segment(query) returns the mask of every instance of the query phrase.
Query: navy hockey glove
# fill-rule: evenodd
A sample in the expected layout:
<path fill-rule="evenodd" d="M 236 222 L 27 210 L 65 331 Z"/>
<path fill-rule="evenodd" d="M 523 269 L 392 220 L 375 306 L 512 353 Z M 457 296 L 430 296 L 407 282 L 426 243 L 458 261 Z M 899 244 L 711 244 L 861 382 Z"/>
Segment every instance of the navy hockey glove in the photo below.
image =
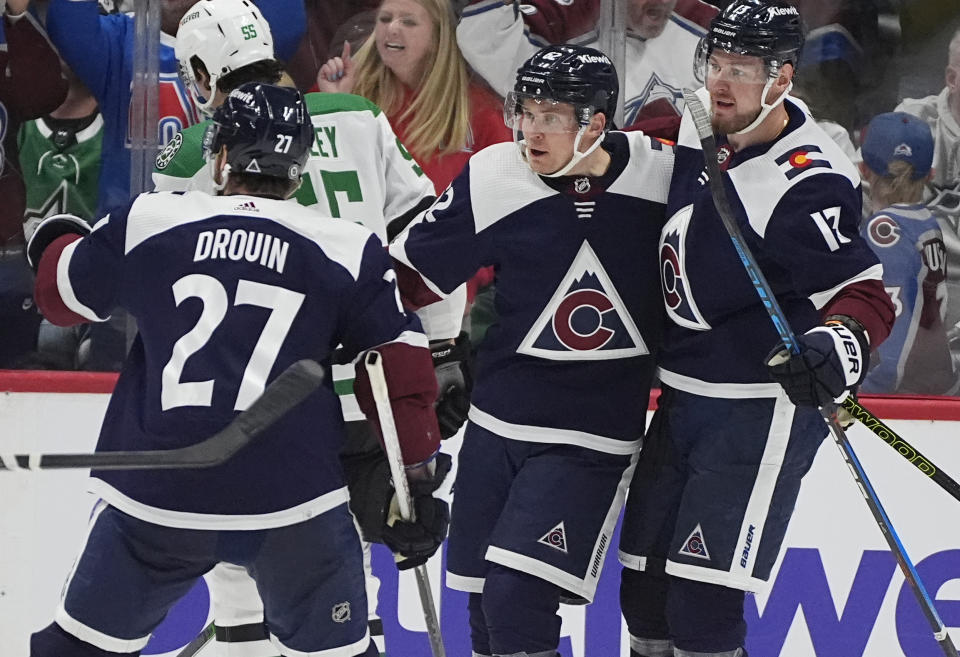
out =
<path fill-rule="evenodd" d="M 88 235 L 92 229 L 88 223 L 75 215 L 67 214 L 58 214 L 49 217 L 40 222 L 30 236 L 26 248 L 26 255 L 28 263 L 36 274 L 40 260 L 44 251 L 50 244 L 63 235 L 75 234 L 81 237 Z"/>
<path fill-rule="evenodd" d="M 446 537 L 449 523 L 449 508 L 446 502 L 432 495 L 439 488 L 452 466 L 452 459 L 448 454 L 438 453 L 435 460 L 435 469 L 433 477 L 428 480 L 409 481 L 416 521 L 411 523 L 401 519 L 395 497 L 391 501 L 386 520 L 381 533 L 382 541 L 394 554 L 398 569 L 404 570 L 422 565 L 436 552 Z"/>
<path fill-rule="evenodd" d="M 815 327 L 799 338 L 800 353 L 791 355 L 782 345 L 775 348 L 767 358 L 767 364 L 772 378 L 782 386 L 793 403 L 799 406 L 822 407 L 841 400 L 863 380 L 869 363 L 869 346 L 865 332 L 854 319 L 845 317 L 841 320 L 828 319 L 827 325 Z"/>
<path fill-rule="evenodd" d="M 462 332 L 453 345 L 447 343 L 430 347 L 438 386 L 438 395 L 435 404 L 435 409 L 442 439 L 448 438 L 456 434 L 466 420 L 470 406 L 470 394 L 472 389 L 471 358 L 471 345 L 468 335 Z"/>

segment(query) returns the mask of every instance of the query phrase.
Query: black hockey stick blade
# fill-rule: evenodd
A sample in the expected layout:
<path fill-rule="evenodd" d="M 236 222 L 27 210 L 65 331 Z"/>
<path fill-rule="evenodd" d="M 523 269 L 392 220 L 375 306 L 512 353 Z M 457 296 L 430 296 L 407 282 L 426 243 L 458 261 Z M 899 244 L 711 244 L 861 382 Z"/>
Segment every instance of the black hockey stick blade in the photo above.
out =
<path fill-rule="evenodd" d="M 223 463 L 316 390 L 324 380 L 324 370 L 317 362 L 305 359 L 292 364 L 266 387 L 263 394 L 221 431 L 198 443 L 181 448 L 166 450 L 121 451 L 79 454 L 36 454 L 0 455 L 0 470 L 93 468 L 107 470 L 200 468 L 212 467 Z"/>

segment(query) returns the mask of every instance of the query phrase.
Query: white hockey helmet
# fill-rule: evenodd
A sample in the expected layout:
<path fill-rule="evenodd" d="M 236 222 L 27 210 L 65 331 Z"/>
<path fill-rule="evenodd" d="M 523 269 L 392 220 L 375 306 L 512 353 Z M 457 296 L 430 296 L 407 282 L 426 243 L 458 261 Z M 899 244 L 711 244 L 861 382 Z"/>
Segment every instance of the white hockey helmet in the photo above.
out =
<path fill-rule="evenodd" d="M 274 59 L 274 45 L 269 25 L 255 5 L 249 0 L 200 0 L 185 13 L 179 24 L 175 46 L 175 52 L 181 76 L 199 109 L 206 114 L 211 114 L 218 80 L 228 73 L 255 62 Z M 209 92 L 197 81 L 191 61 L 195 56 L 203 63 L 209 74 Z"/>

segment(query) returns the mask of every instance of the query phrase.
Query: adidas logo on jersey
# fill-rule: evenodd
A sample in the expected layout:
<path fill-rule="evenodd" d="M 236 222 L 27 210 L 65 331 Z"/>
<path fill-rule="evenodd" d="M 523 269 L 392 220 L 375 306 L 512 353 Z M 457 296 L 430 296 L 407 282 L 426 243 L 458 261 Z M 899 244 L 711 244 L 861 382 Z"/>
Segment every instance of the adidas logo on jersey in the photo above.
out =
<path fill-rule="evenodd" d="M 241 211 L 260 212 L 253 201 L 244 201 L 235 207 L 234 210 Z"/>
<path fill-rule="evenodd" d="M 564 523 L 561 521 L 540 538 L 537 542 L 558 550 L 566 554 L 567 552 L 567 545 L 566 541 Z"/>
<path fill-rule="evenodd" d="M 553 360 L 602 360 L 632 357 L 648 354 L 649 350 L 612 281 L 588 242 L 584 241 L 577 255 L 549 301 L 519 346 L 518 353 Z"/>

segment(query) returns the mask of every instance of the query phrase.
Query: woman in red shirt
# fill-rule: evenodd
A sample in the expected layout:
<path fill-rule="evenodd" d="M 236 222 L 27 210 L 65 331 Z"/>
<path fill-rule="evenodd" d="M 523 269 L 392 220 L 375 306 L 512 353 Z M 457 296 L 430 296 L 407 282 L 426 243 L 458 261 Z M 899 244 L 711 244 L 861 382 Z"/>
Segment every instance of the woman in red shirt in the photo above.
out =
<path fill-rule="evenodd" d="M 378 10 L 374 31 L 352 59 L 348 42 L 341 57 L 334 57 L 321 67 L 317 82 L 320 91 L 354 93 L 368 98 L 383 109 L 396 133 L 432 181 L 438 194 L 457 176 L 472 154 L 494 143 L 512 140 L 512 134 L 503 123 L 502 101 L 477 78 L 471 75 L 456 43 L 456 22 L 448 0 L 383 0 Z"/>

